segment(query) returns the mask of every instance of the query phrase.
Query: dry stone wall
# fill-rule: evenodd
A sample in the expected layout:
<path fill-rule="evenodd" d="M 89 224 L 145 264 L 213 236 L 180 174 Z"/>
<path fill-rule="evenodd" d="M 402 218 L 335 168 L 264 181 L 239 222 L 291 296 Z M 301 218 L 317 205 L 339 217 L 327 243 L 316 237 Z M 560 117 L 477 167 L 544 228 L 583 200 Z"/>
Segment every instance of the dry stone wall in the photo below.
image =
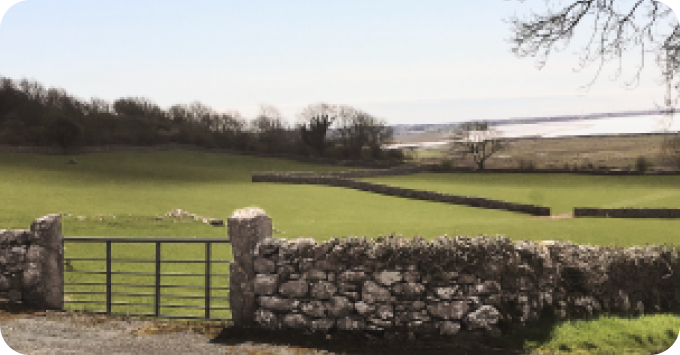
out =
<path fill-rule="evenodd" d="M 443 173 L 460 173 L 483 174 L 509 173 L 532 174 L 576 174 L 580 175 L 619 176 L 623 175 L 628 176 L 657 175 L 680 175 L 680 171 L 676 169 L 674 170 L 652 170 L 641 172 L 633 170 L 629 170 L 604 168 L 597 168 L 586 170 L 582 169 L 576 170 L 572 169 L 554 168 L 527 169 L 511 168 L 491 168 L 480 170 L 473 168 L 459 167 L 445 168 L 440 165 L 430 164 L 428 167 L 429 171 Z"/>
<path fill-rule="evenodd" d="M 35 220 L 29 230 L 0 230 L 0 299 L 12 303 L 39 309 L 62 309 L 64 300 L 63 289 L 63 237 L 61 233 L 61 215 L 49 215 Z"/>
<path fill-rule="evenodd" d="M 599 313 L 636 314 L 676 310 L 680 302 L 680 263 L 677 249 L 665 246 L 623 248 L 577 245 L 566 242 L 513 242 L 506 238 L 441 237 L 431 241 L 387 237 L 374 240 L 366 238 L 333 239 L 322 244 L 310 239 L 287 240 L 266 238 L 257 243 L 253 254 L 255 311 L 254 318 L 256 326 L 268 329 L 292 329 L 326 333 L 350 331 L 371 338 L 407 336 L 421 338 L 452 335 L 462 332 L 489 334 L 505 333 L 512 325 L 548 315 L 564 318 L 588 317 Z"/>
<path fill-rule="evenodd" d="M 662 208 L 630 208 L 612 209 L 576 207 L 574 210 L 574 217 L 590 217 L 613 218 L 680 218 L 680 209 Z"/>
<path fill-rule="evenodd" d="M 390 169 L 361 172 L 356 172 L 357 175 L 350 175 L 355 172 L 345 172 L 345 175 L 302 173 L 261 173 L 252 175 L 252 182 L 279 182 L 297 184 L 316 184 L 343 187 L 393 196 L 422 200 L 434 201 L 474 207 L 505 210 L 539 216 L 550 216 L 550 208 L 548 207 L 525 204 L 475 197 L 453 195 L 430 191 L 411 189 L 374 183 L 348 178 L 349 176 L 356 177 L 362 177 L 403 174 L 409 174 L 424 169 L 416 166 L 415 170 L 403 169 Z"/>

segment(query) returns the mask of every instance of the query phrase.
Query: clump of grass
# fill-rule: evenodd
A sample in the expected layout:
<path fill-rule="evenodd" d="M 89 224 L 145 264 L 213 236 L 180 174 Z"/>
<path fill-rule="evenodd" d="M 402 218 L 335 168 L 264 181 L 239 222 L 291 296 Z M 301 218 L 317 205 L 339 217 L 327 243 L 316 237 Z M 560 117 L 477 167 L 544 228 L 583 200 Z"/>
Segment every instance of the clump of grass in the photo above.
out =
<path fill-rule="evenodd" d="M 524 340 L 524 347 L 543 351 L 556 352 L 599 354 L 626 354 L 659 353 L 673 345 L 678 337 L 678 329 L 680 329 L 680 316 L 668 314 L 660 314 L 641 317 L 626 317 L 604 316 L 589 320 L 570 320 L 559 323 L 552 330 L 549 340 L 543 342 Z"/>

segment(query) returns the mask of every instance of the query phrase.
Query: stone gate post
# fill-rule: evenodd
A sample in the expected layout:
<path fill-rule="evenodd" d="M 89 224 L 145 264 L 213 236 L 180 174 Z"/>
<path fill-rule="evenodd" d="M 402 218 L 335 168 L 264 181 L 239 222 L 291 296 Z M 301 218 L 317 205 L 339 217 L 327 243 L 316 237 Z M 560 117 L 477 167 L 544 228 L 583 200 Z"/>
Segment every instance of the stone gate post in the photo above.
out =
<path fill-rule="evenodd" d="M 255 302 L 254 287 L 254 254 L 255 245 L 263 239 L 271 237 L 272 233 L 272 220 L 261 208 L 247 208 L 236 210 L 228 220 L 228 233 L 230 238 L 234 260 L 230 267 L 230 304 L 234 327 L 250 327 L 254 325 Z"/>
<path fill-rule="evenodd" d="M 23 301 L 27 306 L 38 309 L 47 309 L 62 310 L 64 303 L 64 267 L 63 263 L 64 253 L 61 214 L 52 214 L 37 219 L 31 224 L 31 229 L 34 239 L 33 243 L 28 247 L 26 254 L 26 267 L 23 272 Z"/>

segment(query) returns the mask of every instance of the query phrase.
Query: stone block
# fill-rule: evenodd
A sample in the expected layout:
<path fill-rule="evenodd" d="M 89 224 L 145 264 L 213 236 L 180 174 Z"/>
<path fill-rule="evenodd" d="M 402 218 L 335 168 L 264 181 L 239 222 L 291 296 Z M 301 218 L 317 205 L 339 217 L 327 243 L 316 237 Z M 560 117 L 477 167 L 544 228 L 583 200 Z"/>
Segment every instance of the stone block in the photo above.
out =
<path fill-rule="evenodd" d="M 285 298 L 281 298 L 277 296 L 258 296 L 259 303 L 261 307 L 267 310 L 277 311 L 281 312 L 286 311 L 291 311 L 299 306 L 300 302 L 294 299 Z"/>
<path fill-rule="evenodd" d="M 477 310 L 469 313 L 465 319 L 465 321 L 469 329 L 491 329 L 491 325 L 492 326 L 498 323 L 501 318 L 501 314 L 494 306 L 484 305 Z"/>
<path fill-rule="evenodd" d="M 254 269 L 255 273 L 262 274 L 272 274 L 276 272 L 276 263 L 272 260 L 267 259 L 262 257 L 255 257 L 254 260 Z"/>
<path fill-rule="evenodd" d="M 426 289 L 425 285 L 418 283 L 397 283 L 392 287 L 394 294 L 404 299 L 410 300 L 414 300 L 418 299 L 422 295 L 423 295 Z"/>
<path fill-rule="evenodd" d="M 311 321 L 309 318 L 302 314 L 286 314 L 283 318 L 282 323 L 283 327 L 291 329 L 306 329 L 310 327 Z"/>
<path fill-rule="evenodd" d="M 390 304 L 380 304 L 376 306 L 376 310 L 375 312 L 377 316 L 384 320 L 388 320 L 394 318 L 394 310 L 392 305 Z"/>
<path fill-rule="evenodd" d="M 257 295 L 270 295 L 275 294 L 279 286 L 278 274 L 257 274 L 254 281 L 254 293 Z"/>
<path fill-rule="evenodd" d="M 368 279 L 369 277 L 365 272 L 361 271 L 345 271 L 341 273 L 340 273 L 338 277 L 338 281 L 340 282 L 347 283 L 361 283 Z"/>
<path fill-rule="evenodd" d="M 279 293 L 284 296 L 294 298 L 306 297 L 309 292 L 309 283 L 305 280 L 295 280 L 293 281 L 289 281 L 281 284 L 279 288 Z"/>
<path fill-rule="evenodd" d="M 445 336 L 449 336 L 457 334 L 460 330 L 461 326 L 459 322 L 449 321 L 440 321 L 442 322 L 438 322 L 438 327 L 440 331 L 440 334 Z"/>
<path fill-rule="evenodd" d="M 430 314 L 435 317 L 446 320 L 453 319 L 463 319 L 467 312 L 469 308 L 467 302 L 463 301 L 454 301 L 452 302 L 438 302 L 427 306 L 427 309 Z"/>
<path fill-rule="evenodd" d="M 326 303 L 326 307 L 329 315 L 333 317 L 343 317 L 347 316 L 354 310 L 354 306 L 352 302 L 350 302 L 348 298 L 343 296 L 333 296 L 330 301 Z"/>
<path fill-rule="evenodd" d="M 320 319 L 312 320 L 311 325 L 311 329 L 314 331 L 327 332 L 335 326 L 335 320 L 333 319 L 324 318 Z"/>
<path fill-rule="evenodd" d="M 374 280 L 381 285 L 388 287 L 394 284 L 394 283 L 402 281 L 403 277 L 399 271 L 383 271 L 374 274 Z"/>
<path fill-rule="evenodd" d="M 273 330 L 277 330 L 281 328 L 281 324 L 280 320 L 276 314 L 268 310 L 258 309 L 255 313 L 254 319 L 257 324 L 263 328 Z"/>
<path fill-rule="evenodd" d="M 326 316 L 326 307 L 322 301 L 314 300 L 309 302 L 305 302 L 301 304 L 300 308 L 303 313 L 311 317 L 320 318 Z"/>
<path fill-rule="evenodd" d="M 356 302 L 354 306 L 356 310 L 360 315 L 364 315 L 369 314 L 375 312 L 377 306 L 369 304 L 362 301 L 358 301 L 360 302 Z"/>
<path fill-rule="evenodd" d="M 310 281 L 316 282 L 317 281 L 326 281 L 327 279 L 327 273 L 321 270 L 317 269 L 310 269 L 312 270 L 308 270 L 305 274 L 306 279 Z"/>
<path fill-rule="evenodd" d="M 366 328 L 365 321 L 359 317 L 344 317 L 337 320 L 336 324 L 338 329 L 340 330 L 353 331 L 362 330 Z"/>
<path fill-rule="evenodd" d="M 338 289 L 335 285 L 329 282 L 322 281 L 320 282 L 311 284 L 310 293 L 311 297 L 321 300 L 328 300 L 337 293 Z"/>
<path fill-rule="evenodd" d="M 365 302 L 370 304 L 378 302 L 389 302 L 392 296 L 389 290 L 380 286 L 372 281 L 366 281 L 363 286 L 362 293 L 362 300 Z"/>
<path fill-rule="evenodd" d="M 459 288 L 458 284 L 453 286 L 447 287 L 436 287 L 434 290 L 437 297 L 442 300 L 451 300 L 455 295 Z"/>

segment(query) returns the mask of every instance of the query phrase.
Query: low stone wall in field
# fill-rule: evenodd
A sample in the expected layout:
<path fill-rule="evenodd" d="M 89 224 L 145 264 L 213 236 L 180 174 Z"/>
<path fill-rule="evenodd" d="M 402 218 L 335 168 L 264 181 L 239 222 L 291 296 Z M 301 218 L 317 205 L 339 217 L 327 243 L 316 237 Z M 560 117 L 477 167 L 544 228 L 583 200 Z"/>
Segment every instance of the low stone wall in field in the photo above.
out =
<path fill-rule="evenodd" d="M 391 169 L 367 171 L 357 171 L 355 176 L 351 174 L 355 172 L 344 172 L 345 175 L 341 175 L 302 173 L 261 173 L 252 175 L 252 182 L 278 182 L 298 184 L 316 184 L 343 187 L 387 195 L 422 200 L 434 201 L 474 207 L 505 210 L 539 216 L 550 216 L 550 208 L 548 207 L 508 202 L 477 197 L 460 196 L 422 190 L 418 190 L 386 185 L 351 179 L 347 176 L 358 177 L 364 177 L 388 175 L 407 174 L 419 171 L 424 167 L 417 167 L 410 169 Z"/>
<path fill-rule="evenodd" d="M 62 309 L 64 300 L 63 291 L 63 237 L 61 233 L 61 215 L 48 215 L 34 221 L 29 230 L 0 230 L 0 298 L 7 302 L 18 304 L 39 309 Z"/>
<path fill-rule="evenodd" d="M 504 334 L 513 324 L 539 318 L 541 314 L 553 314 L 560 318 L 575 318 L 602 313 L 644 313 L 676 310 L 680 302 L 680 262 L 677 249 L 656 246 L 628 248 L 600 247 L 551 242 L 546 243 L 514 242 L 506 238 L 441 237 L 434 240 L 391 238 L 351 238 L 317 243 L 312 239 L 284 240 L 267 237 L 257 243 L 253 253 L 255 313 L 254 320 L 256 326 L 268 329 L 291 329 L 328 333 L 339 331 L 355 332 L 370 338 L 397 338 L 403 336 L 423 338 L 469 332 L 481 334 Z"/>
<path fill-rule="evenodd" d="M 581 169 L 577 170 L 573 169 L 542 168 L 538 169 L 500 168 L 491 168 L 483 170 L 479 170 L 472 168 L 459 167 L 447 168 L 434 164 L 428 164 L 429 171 L 436 173 L 461 173 L 484 174 L 506 173 L 533 174 L 572 174 L 585 175 L 608 176 L 654 176 L 658 175 L 669 176 L 673 176 L 680 175 L 680 170 L 652 170 L 641 172 L 632 170 L 614 169 L 593 169 L 587 170 Z"/>
<path fill-rule="evenodd" d="M 662 208 L 628 208 L 614 209 L 592 208 L 576 207 L 574 210 L 574 217 L 589 217 L 612 218 L 680 218 L 680 209 Z"/>

